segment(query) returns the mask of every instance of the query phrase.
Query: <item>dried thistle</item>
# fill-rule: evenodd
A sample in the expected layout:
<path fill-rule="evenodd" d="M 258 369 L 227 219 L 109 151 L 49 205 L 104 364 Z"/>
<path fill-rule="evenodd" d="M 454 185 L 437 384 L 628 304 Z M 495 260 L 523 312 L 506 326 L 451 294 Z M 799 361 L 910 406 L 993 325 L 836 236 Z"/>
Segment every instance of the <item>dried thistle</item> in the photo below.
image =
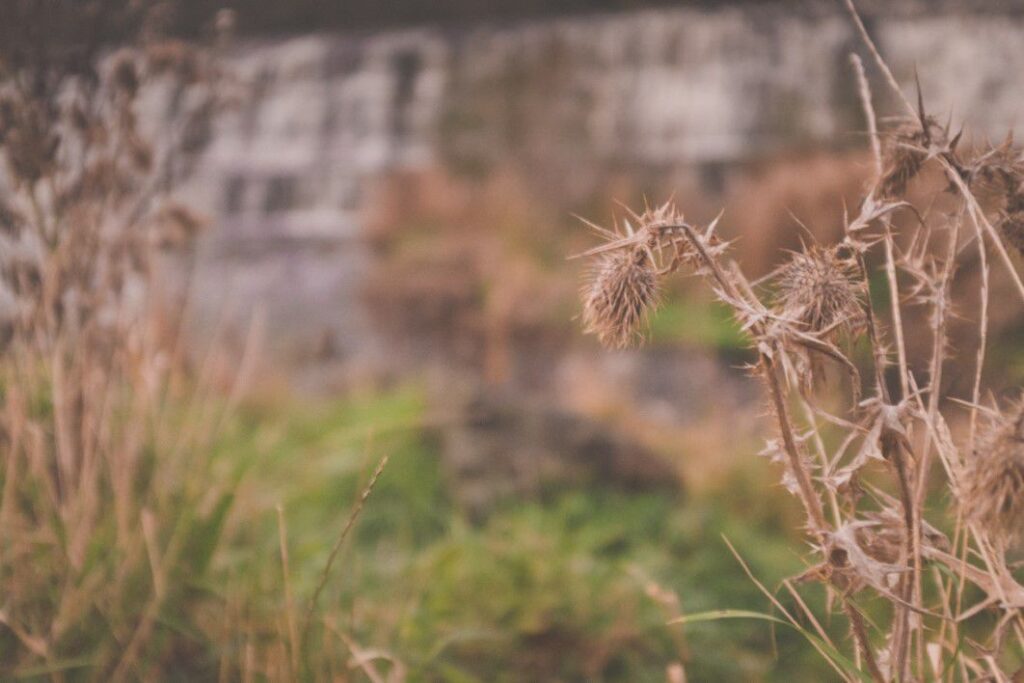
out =
<path fill-rule="evenodd" d="M 1000 231 L 1007 242 L 1019 252 L 1024 255 L 1024 194 L 1016 192 L 1007 194 L 1005 210 L 1002 214 L 999 224 Z"/>
<path fill-rule="evenodd" d="M 803 252 L 794 253 L 791 260 L 780 270 L 777 276 L 779 313 L 785 318 L 796 321 L 805 331 L 832 339 L 840 332 L 856 335 L 863 331 L 866 322 L 862 302 L 862 290 L 857 275 L 857 264 L 850 258 L 841 256 L 842 247 L 822 248 L 813 246 Z"/>
<path fill-rule="evenodd" d="M 923 164 L 928 157 L 928 148 L 935 134 L 941 132 L 936 122 L 929 117 L 923 117 L 924 124 L 918 121 L 900 126 L 887 137 L 883 152 L 883 170 L 878 189 L 878 197 L 884 200 L 896 199 L 905 195 L 909 182 L 918 175 Z"/>
<path fill-rule="evenodd" d="M 970 180 L 979 179 L 989 185 L 995 186 L 1002 190 L 1007 196 L 1019 193 L 1024 182 L 1024 166 L 1019 154 L 1014 148 L 1013 135 L 1011 130 L 1002 143 L 998 146 L 991 147 L 973 160 L 967 167 Z"/>
<path fill-rule="evenodd" d="M 1009 410 L 992 418 L 986 430 L 981 433 L 974 455 L 966 465 L 961 488 L 961 503 L 967 517 L 996 537 L 1003 540 L 1020 540 L 1024 521 L 1024 398 L 1014 403 Z"/>
<path fill-rule="evenodd" d="M 593 277 L 583 290 L 583 319 L 585 331 L 596 335 L 602 344 L 610 348 L 627 348 L 642 337 L 640 330 L 658 299 L 658 275 L 645 248 L 641 248 L 625 251 L 612 251 L 601 256 L 593 271 Z"/>
<path fill-rule="evenodd" d="M 907 99 L 873 43 L 851 0 L 844 0 L 860 34 L 910 116 L 887 132 L 883 156 L 870 93 L 861 67 L 861 97 L 867 114 L 878 182 L 848 225 L 842 246 L 805 248 L 770 276 L 771 305 L 766 307 L 757 288 L 714 239 L 714 222 L 703 235 L 679 217 L 629 213 L 638 228 L 622 234 L 593 226 L 607 241 L 586 254 L 600 258 L 590 285 L 584 290 L 586 326 L 610 346 L 626 346 L 638 336 L 637 327 L 655 301 L 659 277 L 688 262 L 730 308 L 757 350 L 756 372 L 764 381 L 781 438 L 769 441 L 765 454 L 783 466 L 782 484 L 801 500 L 815 557 L 813 566 L 797 579 L 824 582 L 843 604 L 860 659 L 855 666 L 875 681 L 923 679 L 957 661 L 965 679 L 988 674 L 1009 680 L 996 663 L 1009 641 L 1013 616 L 1024 603 L 1024 590 L 1007 561 L 1008 541 L 1024 541 L 1024 397 L 978 436 L 975 409 L 971 415 L 969 442 L 980 445 L 960 477 L 945 481 L 974 525 L 954 543 L 924 517 L 935 457 L 947 465 L 964 461 L 941 407 L 949 322 L 961 298 L 955 290 L 966 221 L 975 227 L 983 276 L 978 290 L 981 303 L 973 401 L 977 404 L 986 357 L 989 291 L 986 235 L 996 237 L 975 192 L 980 181 L 990 183 L 1004 210 L 1000 224 L 1004 240 L 991 240 L 1018 284 L 1020 280 L 1002 245 L 1006 241 L 1024 252 L 1024 164 L 1011 139 L 966 163 L 956 149 L 962 136 L 926 115 L 919 86 L 917 107 Z M 901 198 L 930 159 L 945 173 L 961 210 L 928 215 Z M 928 570 L 932 561 L 941 562 L 989 596 L 970 609 L 948 601 L 950 590 L 931 591 L 926 582 L 945 578 Z M 922 304 L 931 320 L 931 353 L 908 359 L 901 303 Z M 891 327 L 872 311 L 867 264 L 876 246 L 882 247 L 891 298 Z M 837 341 L 864 333 L 870 343 L 875 376 L 873 396 L 860 403 L 860 374 Z M 817 368 L 828 358 L 849 371 L 853 401 L 827 401 L 811 390 L 824 375 Z M 885 599 L 893 607 L 874 644 L 860 610 L 848 597 L 861 589 Z M 988 644 L 960 648 L 967 639 L 960 625 L 983 610 L 1004 610 Z M 880 487 L 860 474 L 872 462 L 884 462 L 893 480 Z M 893 222 L 890 214 L 907 208 L 919 221 L 906 228 Z M 899 360 L 899 388 L 887 371 L 892 348 Z M 928 364 L 928 385 L 919 385 L 910 367 Z M 863 677 L 844 668 L 838 672 L 844 680 Z"/>
<path fill-rule="evenodd" d="M 641 215 L 627 209 L 630 218 L 622 221 L 622 232 L 606 229 L 584 219 L 585 223 L 605 240 L 605 244 L 589 250 L 579 256 L 594 256 L 599 260 L 591 270 L 589 280 L 582 290 L 584 332 L 596 334 L 603 345 L 612 348 L 627 348 L 642 338 L 641 328 L 658 299 L 659 277 L 675 271 L 685 262 L 694 261 L 694 252 L 682 235 L 684 218 L 669 201 L 656 208 L 649 208 Z"/>
<path fill-rule="evenodd" d="M 1014 149 L 1012 131 L 999 146 L 993 147 L 974 160 L 969 167 L 970 179 L 979 179 L 1002 195 L 1004 203 L 999 217 L 998 226 L 1005 240 L 1024 255 L 1024 163 L 1018 150 Z"/>

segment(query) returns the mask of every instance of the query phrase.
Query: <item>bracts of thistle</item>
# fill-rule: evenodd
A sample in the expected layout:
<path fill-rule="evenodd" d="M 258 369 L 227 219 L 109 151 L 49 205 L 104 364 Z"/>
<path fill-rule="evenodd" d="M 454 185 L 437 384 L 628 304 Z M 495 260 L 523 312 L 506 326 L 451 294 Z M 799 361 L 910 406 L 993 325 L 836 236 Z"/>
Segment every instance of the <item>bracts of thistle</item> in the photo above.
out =
<path fill-rule="evenodd" d="M 842 362 L 837 344 L 846 339 L 856 338 L 866 330 L 866 319 L 864 304 L 865 293 L 857 262 L 847 246 L 842 245 L 826 248 L 813 245 L 800 252 L 793 253 L 789 261 L 777 271 L 773 280 L 775 287 L 774 314 L 787 325 L 781 329 L 790 331 L 785 337 L 797 366 L 790 371 L 791 383 L 796 382 L 806 393 L 822 380 L 825 357 L 831 356 Z"/>
<path fill-rule="evenodd" d="M 864 293 L 858 274 L 857 262 L 849 255 L 844 253 L 845 247 L 824 248 L 813 246 L 804 251 L 794 253 L 789 262 L 779 270 L 776 278 L 779 313 L 808 332 L 834 341 L 843 334 L 854 336 L 862 332 L 865 326 L 865 317 L 862 301 Z"/>
<path fill-rule="evenodd" d="M 1007 193 L 1006 206 L 999 223 L 999 228 L 1006 242 L 1024 256 L 1024 192 Z"/>
<path fill-rule="evenodd" d="M 906 192 L 909 182 L 918 175 L 926 158 L 926 153 L 922 147 L 925 142 L 925 132 L 915 125 L 902 127 L 896 131 L 886 141 L 883 173 L 878 189 L 878 194 L 881 199 L 893 199 L 902 197 Z"/>
<path fill-rule="evenodd" d="M 1004 143 L 985 154 L 975 162 L 974 174 L 991 184 L 1003 195 L 1003 206 L 998 218 L 998 226 L 1005 241 L 1020 253 L 1024 255 L 1024 160 L 1021 159 L 1019 151 L 1013 148 L 1013 134 L 1007 136 Z"/>
<path fill-rule="evenodd" d="M 917 117 L 898 126 L 885 137 L 882 164 L 882 172 L 876 192 L 880 200 L 895 200 L 904 197 L 911 181 L 918 176 L 926 161 L 934 155 L 943 153 L 956 146 L 959 136 L 949 143 L 949 131 L 939 125 L 934 118 L 925 114 L 923 102 L 919 98 Z"/>
<path fill-rule="evenodd" d="M 1018 252 L 1024 255 L 1024 163 L 1019 150 L 1015 149 L 1012 132 L 1007 135 L 1003 143 L 990 149 L 973 160 L 967 167 L 967 180 L 973 183 L 980 181 L 1002 199 L 1002 206 L 998 214 L 996 222 L 1004 240 Z"/>
<path fill-rule="evenodd" d="M 583 293 L 583 323 L 587 333 L 595 334 L 603 345 L 609 348 L 627 348 L 642 337 L 642 329 L 652 308 L 657 304 L 659 282 L 657 273 L 646 249 L 638 247 L 628 250 L 615 251 L 602 255 L 593 269 L 592 279 L 585 285 Z"/>
<path fill-rule="evenodd" d="M 1005 411 L 992 415 L 986 429 L 981 433 L 975 451 L 966 463 L 960 487 L 960 500 L 965 516 L 993 539 L 1005 545 L 1019 543 L 1024 537 L 1024 399 L 1018 399 Z"/>
<path fill-rule="evenodd" d="M 606 348 L 621 349 L 640 343 L 650 314 L 658 304 L 660 277 L 677 269 L 686 258 L 687 248 L 679 233 L 684 219 L 667 203 L 656 209 L 649 209 L 642 214 L 630 213 L 630 217 L 622 222 L 621 229 L 614 231 L 586 222 L 592 229 L 605 239 L 606 243 L 581 255 L 596 258 L 581 291 L 583 306 L 582 319 L 585 331 L 595 335 Z"/>

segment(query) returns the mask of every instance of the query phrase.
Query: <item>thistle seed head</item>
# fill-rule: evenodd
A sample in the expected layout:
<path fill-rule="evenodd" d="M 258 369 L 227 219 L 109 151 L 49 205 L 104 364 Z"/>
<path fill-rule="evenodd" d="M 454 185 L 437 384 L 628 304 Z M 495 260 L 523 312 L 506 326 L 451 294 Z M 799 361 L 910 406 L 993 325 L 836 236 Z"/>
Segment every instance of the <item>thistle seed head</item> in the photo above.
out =
<path fill-rule="evenodd" d="M 641 326 L 645 323 L 649 313 L 656 304 L 658 296 L 658 276 L 645 249 L 617 250 L 603 254 L 593 268 L 591 278 L 582 291 L 584 332 L 595 334 L 603 345 L 610 348 L 627 348 L 642 339 Z"/>
<path fill-rule="evenodd" d="M 1013 542 L 1021 540 L 1024 529 L 1024 400 L 1018 400 L 1008 411 L 994 418 L 980 435 L 973 458 L 966 464 L 961 489 L 961 503 L 968 518 L 1001 540 Z"/>
<path fill-rule="evenodd" d="M 1024 162 L 1019 151 L 1013 147 L 1013 137 L 1011 132 L 1000 146 L 992 148 L 979 156 L 969 167 L 970 177 L 982 181 L 993 188 L 1002 195 L 1003 207 L 999 217 L 998 226 L 1005 241 L 1024 255 Z"/>
<path fill-rule="evenodd" d="M 908 184 L 919 172 L 927 156 L 926 150 L 934 135 L 938 132 L 938 125 L 928 117 L 926 124 L 929 129 L 925 129 L 917 122 L 900 126 L 887 137 L 883 152 L 883 171 L 878 190 L 879 198 L 885 200 L 897 199 L 905 195 Z"/>
<path fill-rule="evenodd" d="M 1005 240 L 1020 253 L 1024 256 L 1024 211 L 1020 212 L 1008 213 L 1003 216 L 1000 225 L 1000 230 Z"/>
<path fill-rule="evenodd" d="M 839 247 L 823 249 L 813 246 L 804 252 L 794 253 L 790 262 L 783 267 L 777 276 L 779 312 L 784 317 L 797 322 L 804 330 L 813 334 L 823 333 L 831 338 L 841 331 L 854 335 L 863 331 L 866 320 L 862 305 L 861 287 L 857 278 L 856 266 L 852 259 L 841 257 Z"/>
<path fill-rule="evenodd" d="M 1005 240 L 1020 253 L 1024 255 L 1024 194 L 1012 191 L 1007 194 L 1005 211 L 1002 213 L 999 228 Z"/>

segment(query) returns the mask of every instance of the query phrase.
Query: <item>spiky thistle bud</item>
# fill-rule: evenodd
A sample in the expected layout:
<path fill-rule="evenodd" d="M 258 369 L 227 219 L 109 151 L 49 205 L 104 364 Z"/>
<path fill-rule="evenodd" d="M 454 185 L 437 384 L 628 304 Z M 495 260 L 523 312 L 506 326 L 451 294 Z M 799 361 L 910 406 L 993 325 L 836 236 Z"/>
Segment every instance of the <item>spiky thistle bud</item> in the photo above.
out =
<path fill-rule="evenodd" d="M 965 468 L 961 488 L 961 503 L 967 517 L 1001 541 L 1020 541 L 1024 528 L 1024 399 L 1018 399 L 1009 410 L 994 417 L 980 435 L 975 452 Z"/>
<path fill-rule="evenodd" d="M 642 339 L 641 329 L 658 299 L 658 276 L 645 248 L 612 251 L 602 255 L 592 270 L 592 277 L 583 289 L 583 320 L 585 331 L 596 335 L 603 345 L 610 348 L 627 348 Z"/>
<path fill-rule="evenodd" d="M 823 248 L 812 246 L 805 251 L 794 253 L 791 260 L 780 270 L 776 278 L 778 289 L 778 311 L 782 316 L 799 324 L 804 331 L 834 337 L 841 331 L 854 335 L 862 331 L 866 321 L 862 303 L 862 289 L 857 277 L 857 269 L 854 260 L 840 256 L 841 247 Z"/>

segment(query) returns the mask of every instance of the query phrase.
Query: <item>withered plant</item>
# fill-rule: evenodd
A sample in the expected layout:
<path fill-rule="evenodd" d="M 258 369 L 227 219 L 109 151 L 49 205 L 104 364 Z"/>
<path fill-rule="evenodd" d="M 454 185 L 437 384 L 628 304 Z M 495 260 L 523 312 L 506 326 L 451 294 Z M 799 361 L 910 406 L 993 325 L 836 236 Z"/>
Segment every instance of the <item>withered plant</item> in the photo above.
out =
<path fill-rule="evenodd" d="M 182 381 L 182 350 L 175 311 L 163 308 L 154 272 L 160 251 L 188 239 L 203 220 L 170 199 L 170 190 L 185 176 L 205 143 L 219 98 L 210 54 L 162 36 L 162 5 L 114 0 L 62 3 L 15 0 L 4 5 L 0 39 L 0 397 L 0 678 L 33 676 L 56 680 L 145 680 L 184 640 L 167 636 L 175 629 L 201 628 L 202 581 L 230 501 L 230 490 L 209 486 L 209 444 L 221 416 L 208 385 Z M 144 126 L 140 110 L 162 113 Z"/>
<path fill-rule="evenodd" d="M 779 465 L 784 486 L 798 498 L 806 515 L 807 571 L 785 583 L 800 610 L 792 613 L 770 594 L 773 603 L 846 681 L 1011 680 L 1024 678 L 1024 585 L 1012 555 L 1024 535 L 1024 412 L 1020 401 L 994 406 L 981 394 L 988 342 L 991 270 L 1004 271 L 1016 297 L 1002 306 L 1024 306 L 1024 283 L 1010 250 L 1022 247 L 1024 159 L 1008 137 L 1004 144 L 978 152 L 960 151 L 960 136 L 927 114 L 918 88 L 918 103 L 909 102 L 871 40 L 850 0 L 843 1 L 865 48 L 905 111 L 899 123 L 879 131 L 864 67 L 857 55 L 850 58 L 869 133 L 876 172 L 856 214 L 847 217 L 842 241 L 828 245 L 813 244 L 791 255 L 768 277 L 753 283 L 729 254 L 729 244 L 716 236 L 720 218 L 703 227 L 690 223 L 670 204 L 629 216 L 620 230 L 591 226 L 605 242 L 583 254 L 596 260 L 583 294 L 585 328 L 607 346 L 619 348 L 641 339 L 643 321 L 656 304 L 660 279 L 679 272 L 697 274 L 733 312 L 757 356 L 749 370 L 763 383 L 778 432 L 763 452 Z M 793 586 L 800 584 L 824 585 L 829 605 L 839 605 L 849 625 L 850 644 L 832 637 Z M 912 205 L 907 190 L 931 169 L 945 178 L 951 211 Z M 969 357 L 956 355 L 949 342 L 949 326 L 959 307 L 976 312 L 978 351 Z M 909 358 L 904 308 L 924 309 L 931 341 L 928 355 Z M 951 365 L 970 370 L 970 394 L 951 397 L 942 378 Z M 953 287 L 965 263 L 980 272 L 977 288 L 956 302 Z M 885 281 L 888 310 L 874 310 L 871 288 Z M 870 348 L 870 371 L 862 378 L 853 349 Z M 827 376 L 846 391 L 823 389 Z M 895 218 L 911 225 L 898 234 Z"/>

